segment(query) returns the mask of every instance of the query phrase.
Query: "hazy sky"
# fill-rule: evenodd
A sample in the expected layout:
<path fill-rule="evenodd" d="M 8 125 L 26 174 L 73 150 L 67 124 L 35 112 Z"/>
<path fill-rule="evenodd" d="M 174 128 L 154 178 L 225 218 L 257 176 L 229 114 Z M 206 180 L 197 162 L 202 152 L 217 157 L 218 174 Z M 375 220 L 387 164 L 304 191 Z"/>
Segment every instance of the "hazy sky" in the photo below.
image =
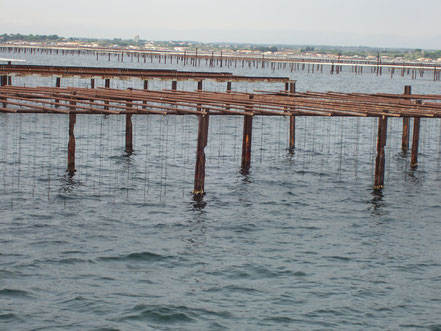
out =
<path fill-rule="evenodd" d="M 218 41 L 264 43 L 343 45 L 393 47 L 428 48 L 441 49 L 441 0 L 268 0 L 220 0 L 216 1 L 192 0 L 131 0 L 127 1 L 105 0 L 0 0 L 0 33 L 47 34 L 56 34 L 68 37 L 132 38 L 138 34 L 141 39 L 154 40 L 175 40 Z"/>

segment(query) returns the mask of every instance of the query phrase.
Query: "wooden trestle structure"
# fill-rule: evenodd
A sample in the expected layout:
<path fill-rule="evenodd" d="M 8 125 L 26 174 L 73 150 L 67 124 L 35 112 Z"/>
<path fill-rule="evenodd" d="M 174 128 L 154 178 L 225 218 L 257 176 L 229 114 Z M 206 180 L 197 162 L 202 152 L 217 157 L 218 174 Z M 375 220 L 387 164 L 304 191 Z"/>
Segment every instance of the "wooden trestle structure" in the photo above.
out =
<path fill-rule="evenodd" d="M 125 90 L 111 89 L 106 80 L 106 88 L 50 87 L 22 87 L 9 85 L 10 81 L 7 76 L 1 76 L 0 99 L 0 112 L 17 113 L 57 113 L 69 115 L 69 133 L 67 171 L 72 175 L 75 171 L 75 136 L 74 129 L 77 115 L 97 114 L 124 115 L 126 119 L 126 152 L 131 153 L 133 149 L 132 138 L 132 115 L 195 115 L 199 117 L 199 121 L 194 186 L 194 194 L 203 194 L 205 190 L 205 156 L 204 149 L 207 145 L 208 137 L 209 118 L 213 116 L 231 115 L 244 117 L 241 171 L 247 174 L 251 165 L 251 148 L 253 121 L 253 116 L 283 116 L 289 118 L 289 138 L 288 147 L 292 152 L 295 147 L 295 117 L 300 116 L 317 116 L 378 117 L 377 152 L 375 170 L 374 189 L 381 189 L 384 185 L 385 161 L 385 150 L 387 135 L 387 122 L 390 117 L 403 117 L 402 149 L 406 151 L 409 147 L 409 121 L 412 117 L 414 125 L 411 152 L 411 168 L 416 168 L 418 164 L 418 153 L 420 118 L 441 118 L 441 95 L 412 95 L 410 86 L 406 86 L 403 94 L 372 94 L 327 92 L 329 93 L 310 92 L 300 93 L 295 91 L 295 81 L 285 81 L 285 89 L 277 92 L 259 91 L 251 93 L 232 92 L 230 81 L 225 92 L 203 91 L 203 79 L 198 81 L 194 91 L 178 91 L 176 81 L 172 81 L 172 89 L 159 91 L 144 89 L 129 89 Z"/>

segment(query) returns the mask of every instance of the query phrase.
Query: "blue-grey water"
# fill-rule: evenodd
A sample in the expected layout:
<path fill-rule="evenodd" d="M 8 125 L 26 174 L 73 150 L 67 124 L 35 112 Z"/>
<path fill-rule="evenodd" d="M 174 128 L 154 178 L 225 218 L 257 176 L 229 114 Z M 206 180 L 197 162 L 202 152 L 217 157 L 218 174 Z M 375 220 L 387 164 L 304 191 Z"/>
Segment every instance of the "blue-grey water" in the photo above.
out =
<path fill-rule="evenodd" d="M 254 121 L 252 167 L 248 176 L 240 173 L 242 121 L 240 117 L 211 117 L 207 153 L 206 196 L 194 200 L 192 193 L 198 119 L 193 116 L 134 116 L 134 154 L 124 154 L 124 117 L 94 115 L 77 116 L 77 173 L 71 178 L 66 175 L 67 133 L 67 115 L 7 114 L 1 113 L 0 122 L 0 330 L 365 330 L 441 330 L 441 194 L 440 165 L 441 127 L 439 119 L 423 119 L 418 170 L 409 169 L 409 155 L 401 153 L 401 119 L 390 119 L 386 155 L 386 181 L 384 191 L 375 193 L 372 189 L 376 136 L 376 119 L 362 118 L 297 118 L 295 155 L 287 153 L 288 125 L 286 119 L 256 117 Z M 407 77 L 339 74 L 239 69 L 229 67 L 221 70 L 250 75 L 279 75 L 297 79 L 297 91 L 402 92 L 405 84 L 412 85 L 414 93 L 440 93 L 440 82 L 433 82 L 427 74 L 424 79 L 411 80 Z M 172 68 L 169 64 L 97 62 L 95 57 L 3 54 L 3 57 L 24 57 L 28 63 Z M 235 88 L 246 91 L 284 88 L 267 84 L 233 84 Z M 48 82 L 44 77 L 25 78 L 13 77 L 14 83 L 35 86 Z M 114 87 L 123 88 L 140 85 L 135 81 L 113 81 Z M 88 84 L 80 78 L 62 79 L 65 86 Z M 149 84 L 151 88 L 169 88 L 169 82 L 156 81 Z M 226 85 L 207 82 L 206 87 L 221 91 Z M 195 89 L 195 82 L 179 82 L 181 88 Z M 205 68 L 179 68 L 186 70 L 209 70 Z"/>

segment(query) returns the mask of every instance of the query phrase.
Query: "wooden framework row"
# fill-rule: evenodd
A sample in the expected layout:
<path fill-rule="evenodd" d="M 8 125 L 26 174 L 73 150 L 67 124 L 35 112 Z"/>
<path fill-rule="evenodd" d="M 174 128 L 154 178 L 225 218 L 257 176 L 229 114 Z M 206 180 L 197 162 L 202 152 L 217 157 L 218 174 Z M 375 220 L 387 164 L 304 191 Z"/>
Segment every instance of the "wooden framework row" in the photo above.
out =
<path fill-rule="evenodd" d="M 420 118 L 441 118 L 441 95 L 412 95 L 410 86 L 406 86 L 403 94 L 372 94 L 327 92 L 329 93 L 309 92 L 301 93 L 295 92 L 295 82 L 286 83 L 285 90 L 274 92 L 239 93 L 231 91 L 231 84 L 226 92 L 215 92 L 203 91 L 203 80 L 198 81 L 194 91 L 178 91 L 176 81 L 172 81 L 172 89 L 159 91 L 129 89 L 121 90 L 106 88 L 83 88 L 21 87 L 8 85 L 8 78 L 2 75 L 0 91 L 0 112 L 17 113 L 60 113 L 69 115 L 68 173 L 75 174 L 75 141 L 74 128 L 77 114 L 97 114 L 126 115 L 126 153 L 133 152 L 132 132 L 132 115 L 147 115 L 151 114 L 170 115 L 197 115 L 199 120 L 196 165 L 195 170 L 194 193 L 203 195 L 205 179 L 205 156 L 204 149 L 207 145 L 208 137 L 209 117 L 224 115 L 243 116 L 242 172 L 248 172 L 251 165 L 252 122 L 254 116 L 285 116 L 289 118 L 289 151 L 293 151 L 295 147 L 295 120 L 297 116 L 333 116 L 374 117 L 378 118 L 377 154 L 375 172 L 374 188 L 379 189 L 384 186 L 385 151 L 387 135 L 387 121 L 389 117 L 403 117 L 402 149 L 406 151 L 409 147 L 410 118 L 414 118 L 414 125 L 412 143 L 411 168 L 416 168 L 418 163 L 418 149 L 420 125 Z"/>
<path fill-rule="evenodd" d="M 92 67 L 58 66 L 28 65 L 20 64 L 21 65 L 6 64 L 0 66 L 0 76 L 9 75 L 25 76 L 34 75 L 48 76 L 67 77 L 77 76 L 85 78 L 99 77 L 104 78 L 114 78 L 123 79 L 136 78 L 146 80 L 152 79 L 173 80 L 179 81 L 184 80 L 213 80 L 219 82 L 233 81 L 234 82 L 258 82 L 287 83 L 291 80 L 287 77 L 261 77 L 233 75 L 232 73 L 224 72 L 179 71 L 170 69 L 144 69 L 122 68 Z"/>
<path fill-rule="evenodd" d="M 162 57 L 166 65 L 168 57 L 170 62 L 180 61 L 185 64 L 189 62 L 196 67 L 201 60 L 205 60 L 212 67 L 218 64 L 222 68 L 224 61 L 244 61 L 257 63 L 264 67 L 266 63 L 313 64 L 321 64 L 337 66 L 351 66 L 405 69 L 428 70 L 432 70 L 436 73 L 440 73 L 440 65 L 437 63 L 421 63 L 408 61 L 406 62 L 398 62 L 393 59 L 382 59 L 378 57 L 374 59 L 350 58 L 340 57 L 325 57 L 301 56 L 293 54 L 280 56 L 275 54 L 248 54 L 229 53 L 209 51 L 201 51 L 197 49 L 180 51 L 162 50 L 130 49 L 120 48 L 116 49 L 93 47 L 78 47 L 15 45 L 0 45 L 0 51 L 11 53 L 40 53 L 65 55 L 70 54 L 85 54 L 95 56 L 106 56 L 110 59 L 111 55 L 118 56 L 118 61 L 123 62 L 124 56 L 133 60 L 133 57 L 137 58 L 139 62 L 141 56 L 145 63 L 147 58 L 158 58 L 160 63 Z"/>

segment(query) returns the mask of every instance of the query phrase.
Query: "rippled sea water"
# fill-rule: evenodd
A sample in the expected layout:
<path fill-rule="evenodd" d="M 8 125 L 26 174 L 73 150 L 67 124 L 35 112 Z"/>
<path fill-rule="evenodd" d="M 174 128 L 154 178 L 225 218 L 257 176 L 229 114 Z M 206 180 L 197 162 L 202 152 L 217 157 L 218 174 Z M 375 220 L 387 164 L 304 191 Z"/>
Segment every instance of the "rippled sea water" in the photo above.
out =
<path fill-rule="evenodd" d="M 211 117 L 207 154 L 206 196 L 196 200 L 191 193 L 196 149 L 197 119 L 192 116 L 134 116 L 135 153 L 124 154 L 124 118 L 108 116 L 78 116 L 76 128 L 77 144 L 77 173 L 71 179 L 65 174 L 67 146 L 67 117 L 63 115 L 0 114 L 0 330 L 362 330 L 441 329 L 441 265 L 440 146 L 441 128 L 439 119 L 423 120 L 418 170 L 409 170 L 409 155 L 400 152 L 401 120 L 390 119 L 386 157 L 386 187 L 380 194 L 372 191 L 376 128 L 375 119 L 297 118 L 296 152 L 291 156 L 287 149 L 287 119 L 255 117 L 254 121 L 252 167 L 248 175 L 240 174 L 242 119 L 234 117 Z M 237 68 L 238 73 L 252 75 L 281 75 L 297 79 L 297 90 L 383 92 L 401 93 L 407 84 L 413 85 L 413 93 L 440 93 L 440 82 L 432 82 L 429 77 L 412 81 L 405 77 L 341 74 L 244 70 Z M 28 63 L 144 67 L 151 68 L 152 64 L 95 62 L 94 56 L 34 56 L 14 54 L 26 58 Z M 159 82 L 157 88 L 165 88 L 167 83 Z M 35 79 L 28 83 L 38 85 Z"/>

